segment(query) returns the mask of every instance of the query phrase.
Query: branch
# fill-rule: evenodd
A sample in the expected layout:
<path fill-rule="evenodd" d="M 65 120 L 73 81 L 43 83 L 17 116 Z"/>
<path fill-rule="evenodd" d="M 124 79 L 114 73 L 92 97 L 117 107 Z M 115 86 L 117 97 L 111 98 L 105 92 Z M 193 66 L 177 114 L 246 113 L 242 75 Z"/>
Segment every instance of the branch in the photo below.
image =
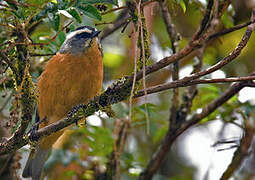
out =
<path fill-rule="evenodd" d="M 120 6 L 122 7 L 113 8 L 107 11 L 101 13 L 101 15 L 105 15 L 109 13 L 123 9 L 127 8 L 127 6 Z"/>
<path fill-rule="evenodd" d="M 70 111 L 69 116 L 57 122 L 40 129 L 35 133 L 33 135 L 29 134 L 27 138 L 17 137 L 16 133 L 10 138 L 4 142 L 0 144 L 0 154 L 8 153 L 14 151 L 28 143 L 28 139 L 31 139 L 35 141 L 40 139 L 45 136 L 49 135 L 72 124 L 76 122 L 83 117 L 87 117 L 97 111 L 101 108 L 105 107 L 111 104 L 117 103 L 129 97 L 131 89 L 133 76 L 128 77 L 120 80 L 114 83 L 109 87 L 108 87 L 106 91 L 99 96 L 90 101 L 86 105 L 82 104 L 75 107 Z M 205 43 L 208 38 L 210 34 L 204 32 L 198 39 L 190 41 L 190 43 L 183 49 L 177 53 L 163 59 L 152 65 L 146 67 L 146 75 L 159 70 L 165 67 L 174 62 L 178 61 L 182 58 L 186 56 L 198 48 L 204 43 Z M 138 82 L 143 76 L 143 72 L 141 70 L 137 72 L 136 79 Z"/>
<path fill-rule="evenodd" d="M 199 38 L 200 36 L 207 28 L 210 20 L 213 7 L 213 0 L 209 0 L 207 6 L 205 13 L 205 15 L 204 15 L 199 28 L 196 32 L 194 36 L 193 35 L 193 40 L 195 40 Z"/>
<path fill-rule="evenodd" d="M 214 39 L 227 34 L 241 29 L 248 26 L 249 25 L 254 23 L 255 21 L 255 20 L 251 20 L 247 22 L 246 23 L 240 24 L 230 28 L 216 33 L 211 35 L 211 37 L 210 35 L 208 39 L 210 39 L 208 40 Z"/>
<path fill-rule="evenodd" d="M 98 104 L 102 107 L 119 102 L 127 98 L 130 94 L 132 84 L 133 80 L 133 75 L 123 79 L 116 82 L 112 85 L 103 93 L 98 97 L 94 97 L 96 98 L 85 105 L 74 107 L 70 113 L 71 115 L 73 110 L 77 111 L 78 109 L 82 108 L 87 112 L 83 114 L 84 118 L 88 116 L 99 110 Z M 70 119 L 70 116 L 66 118 L 50 125 L 38 130 L 35 134 L 33 138 L 30 134 L 27 138 L 17 137 L 16 133 L 6 141 L 0 144 L 0 155 L 13 151 L 27 144 L 29 138 L 32 139 L 38 140 L 45 136 L 50 135 L 50 134 L 66 127 L 76 122 L 82 118 L 76 116 Z M 202 36 L 200 39 L 195 41 L 191 41 L 188 46 L 179 52 L 169 57 L 163 59 L 152 65 L 146 67 L 145 71 L 147 75 L 160 69 L 168 65 L 173 62 L 177 61 L 184 57 L 193 51 L 200 46 L 200 44 L 206 40 Z M 143 76 L 142 69 L 136 73 L 136 81 L 140 80 Z M 103 106 L 102 103 L 98 103 L 99 100 L 101 101 L 105 99 L 106 102 Z"/>
<path fill-rule="evenodd" d="M 72 124 L 77 122 L 77 120 L 84 118 L 82 117 L 87 117 L 92 114 L 101 109 L 115 103 L 125 100 L 130 94 L 132 83 L 132 76 L 130 77 L 124 78 L 112 84 L 105 92 L 91 100 L 86 104 L 81 104 L 75 107 L 69 112 L 67 117 L 62 119 L 43 128 L 41 128 L 36 132 L 32 134 L 28 134 L 24 137 L 17 137 L 16 131 L 13 136 L 8 139 L 0 144 L 0 155 L 12 152 L 27 144 L 29 140 L 34 141 L 39 141 L 43 137 L 47 136 L 64 128 Z"/>
<path fill-rule="evenodd" d="M 191 111 L 192 103 L 197 94 L 198 90 L 197 89 L 197 85 L 192 85 L 185 89 L 185 90 L 182 96 L 182 103 L 180 106 L 180 107 L 177 112 L 177 116 L 179 120 L 178 119 L 179 124 L 182 123 L 180 120 L 185 119 L 190 112 Z M 198 56 L 194 57 L 193 72 L 191 73 L 196 73 L 200 71 L 201 71 L 203 63 L 203 57 L 205 46 L 205 44 L 203 47 L 198 50 L 197 55 Z M 177 126 L 173 127 L 176 128 Z"/>
<path fill-rule="evenodd" d="M 126 24 L 127 24 L 127 22 L 130 17 L 128 9 L 124 9 L 120 14 L 113 24 L 112 23 L 109 27 L 105 28 L 100 36 L 101 41 L 102 40 L 120 28 Z"/>
<path fill-rule="evenodd" d="M 166 135 L 160 145 L 158 149 L 152 157 L 144 171 L 140 174 L 139 179 L 142 180 L 150 180 L 156 172 L 160 166 L 164 158 L 169 151 L 173 143 L 179 135 L 192 126 L 200 122 L 204 118 L 210 114 L 227 101 L 232 97 L 244 87 L 249 86 L 250 82 L 249 84 L 246 80 L 245 82 L 236 83 L 227 90 L 218 98 L 211 102 L 210 104 L 203 108 L 201 113 L 194 114 L 191 118 L 186 121 L 186 117 L 178 121 L 182 122 L 177 128 L 173 129 L 169 129 Z M 230 62 L 239 55 L 241 51 L 248 41 L 254 28 L 255 24 L 248 25 L 248 27 L 241 41 L 236 48 L 231 54 L 215 65 L 211 67 L 204 71 L 199 72 L 185 78 L 183 78 L 185 83 L 185 80 L 193 80 L 206 74 L 212 72 L 218 68 L 220 68 Z M 251 20 L 255 20 L 255 8 L 254 8 L 251 16 Z"/>
<path fill-rule="evenodd" d="M 30 55 L 31 57 L 44 56 L 53 56 L 57 54 L 55 53 L 41 54 L 36 53 L 31 53 Z"/>
<path fill-rule="evenodd" d="M 255 76 L 248 76 L 246 77 L 235 77 L 225 78 L 207 79 L 200 79 L 184 82 L 186 83 L 182 83 L 180 82 L 181 80 L 176 81 L 163 84 L 151 87 L 146 89 L 148 95 L 149 94 L 155 93 L 170 89 L 180 87 L 184 87 L 191 86 L 199 84 L 219 83 L 227 83 L 234 82 L 251 80 L 255 80 Z M 134 97 L 136 98 L 144 95 L 144 90 L 139 90 Z"/>
<path fill-rule="evenodd" d="M 166 1 L 159 0 L 159 4 L 161 8 L 163 18 L 166 25 L 167 30 L 171 43 L 171 48 L 174 55 L 177 51 L 178 45 L 178 36 L 174 25 L 173 25 Z M 177 117 L 177 111 L 179 104 L 179 90 L 180 89 L 176 88 L 173 90 L 172 105 L 170 109 L 169 126 L 170 127 L 175 126 Z M 178 80 L 179 78 L 179 62 L 175 62 L 173 63 L 172 72 L 172 77 L 173 81 Z M 145 88 L 145 92 L 147 92 L 146 90 Z"/>
<path fill-rule="evenodd" d="M 198 72 L 193 74 L 189 76 L 187 76 L 177 81 L 170 82 L 163 85 L 160 85 L 156 87 L 148 88 L 147 90 L 148 94 L 172 88 L 181 87 L 185 87 L 183 86 L 198 84 L 201 82 L 203 82 L 203 80 L 197 81 L 199 82 L 194 81 L 194 80 L 211 73 L 217 70 L 222 68 L 224 66 L 229 63 L 233 60 L 240 54 L 242 50 L 246 45 L 254 29 L 255 25 L 255 23 L 253 23 L 248 26 L 246 31 L 242 38 L 242 39 L 238 45 L 230 54 L 214 65 L 203 71 Z M 251 21 L 254 21 L 255 17 L 255 9 L 252 14 Z M 141 90 L 140 92 L 139 90 L 136 96 L 141 96 L 142 94 Z M 169 56 L 171 57 L 175 56 L 173 55 L 174 56 Z"/>
<path fill-rule="evenodd" d="M 192 126 L 198 124 L 202 119 L 206 117 L 214 111 L 219 107 L 226 102 L 243 88 L 250 85 L 246 83 L 248 82 L 239 82 L 241 83 L 236 83 L 233 85 L 227 90 L 218 98 L 202 109 L 202 111 L 203 112 L 194 114 L 191 118 L 183 123 L 180 127 L 174 131 L 168 131 L 166 135 L 160 145 L 158 149 L 152 157 L 152 158 L 149 162 L 146 168 L 140 175 L 139 179 L 142 180 L 150 180 L 155 173 L 158 169 L 166 154 L 168 152 L 176 138 Z"/>
<path fill-rule="evenodd" d="M 251 145 L 254 134 L 255 128 L 253 124 L 248 122 L 246 122 L 245 130 L 245 134 L 241 140 L 240 145 L 236 151 L 235 152 L 232 161 L 228 167 L 225 171 L 220 179 L 221 180 L 228 180 L 233 174 L 241 165 L 244 160 L 249 154 L 249 149 Z"/>

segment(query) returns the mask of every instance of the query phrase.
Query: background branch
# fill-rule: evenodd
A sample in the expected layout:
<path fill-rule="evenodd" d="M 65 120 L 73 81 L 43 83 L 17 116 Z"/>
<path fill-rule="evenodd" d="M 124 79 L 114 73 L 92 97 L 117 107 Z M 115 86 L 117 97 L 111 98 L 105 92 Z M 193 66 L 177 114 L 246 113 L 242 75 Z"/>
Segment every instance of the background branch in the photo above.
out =
<path fill-rule="evenodd" d="M 179 83 L 179 81 L 176 81 L 163 84 L 155 86 L 148 88 L 147 89 L 147 94 L 150 94 L 159 92 L 170 89 L 178 87 L 184 87 L 196 85 L 201 84 L 218 83 L 227 83 L 234 82 L 251 80 L 255 80 L 255 76 L 249 76 L 245 77 L 235 77 L 225 78 L 207 79 L 198 79 L 190 81 L 183 83 Z M 136 98 L 144 95 L 143 90 L 139 90 L 135 95 L 134 97 Z"/>
<path fill-rule="evenodd" d="M 173 53 L 174 55 L 177 51 L 178 47 L 178 42 L 179 36 L 176 31 L 176 29 L 173 24 L 171 18 L 166 1 L 164 1 L 160 0 L 159 3 L 164 21 L 165 23 L 169 38 L 171 42 L 172 55 Z M 170 128 L 176 125 L 177 110 L 179 105 L 179 90 L 178 88 L 174 88 L 173 90 L 172 105 L 170 109 L 169 125 L 169 129 Z M 172 68 L 172 80 L 175 81 L 179 79 L 179 62 L 177 61 L 178 62 L 174 62 Z"/>
<path fill-rule="evenodd" d="M 249 122 L 245 122 L 245 126 L 244 131 L 245 129 L 244 135 L 242 138 L 239 146 L 235 152 L 231 162 L 227 169 L 225 171 L 220 179 L 221 180 L 228 180 L 233 174 L 241 165 L 244 160 L 249 154 L 249 149 L 251 145 L 253 137 L 254 137 L 255 128 L 252 122 L 247 121 Z"/>
<path fill-rule="evenodd" d="M 166 135 L 162 141 L 159 147 L 152 157 L 144 171 L 141 173 L 139 179 L 142 180 L 148 180 L 152 179 L 153 174 L 155 174 L 164 158 L 167 153 L 171 147 L 176 138 L 189 128 L 194 125 L 195 125 L 214 111 L 219 107 L 226 102 L 243 88 L 250 85 L 246 83 L 248 82 L 239 82 L 241 83 L 236 83 L 233 85 L 228 89 L 219 97 L 203 108 L 201 113 L 196 113 L 189 119 L 185 121 L 185 119 L 182 120 L 183 124 L 177 129 L 174 131 L 168 131 Z"/>

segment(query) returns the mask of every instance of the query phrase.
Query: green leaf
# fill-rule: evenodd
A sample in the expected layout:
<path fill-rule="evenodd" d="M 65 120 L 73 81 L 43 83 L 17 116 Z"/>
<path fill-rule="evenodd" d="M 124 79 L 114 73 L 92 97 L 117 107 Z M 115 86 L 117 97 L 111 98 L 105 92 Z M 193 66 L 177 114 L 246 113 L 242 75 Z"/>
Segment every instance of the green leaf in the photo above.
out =
<path fill-rule="evenodd" d="M 87 153 L 90 155 L 104 157 L 105 157 L 111 153 L 112 152 L 113 142 L 112 132 L 109 129 L 100 127 L 92 126 L 90 126 L 80 130 L 81 131 L 86 134 L 86 138 L 84 140 L 89 146 L 91 148 L 90 152 Z"/>
<path fill-rule="evenodd" d="M 112 68 L 116 68 L 120 66 L 123 62 L 125 58 L 125 56 L 119 54 L 108 52 L 104 53 L 104 55 L 103 62 L 106 67 Z"/>
<path fill-rule="evenodd" d="M 230 28 L 234 26 L 233 22 L 233 18 L 232 20 L 231 18 L 226 11 L 221 18 L 222 23 L 223 23 L 226 28 Z"/>
<path fill-rule="evenodd" d="M 57 4 L 57 0 L 51 0 L 49 1 L 55 4 Z"/>
<path fill-rule="evenodd" d="M 198 108 L 200 108 L 204 106 L 204 104 L 207 104 L 212 101 L 219 96 L 221 92 L 220 89 L 217 84 L 209 84 L 207 85 L 200 85 L 199 92 L 199 93 L 194 100 L 193 107 L 192 105 L 192 110 L 194 110 Z"/>
<path fill-rule="evenodd" d="M 57 0 L 57 3 L 58 9 L 63 9 L 61 10 L 67 9 L 69 5 L 69 1 L 65 0 Z"/>
<path fill-rule="evenodd" d="M 185 14 L 186 10 L 186 5 L 184 1 L 185 0 L 179 0 L 179 3 L 182 8 Z"/>
<path fill-rule="evenodd" d="M 99 3 L 107 3 L 112 4 L 118 6 L 118 0 L 87 0 L 86 3 L 94 4 Z"/>
<path fill-rule="evenodd" d="M 58 43 L 61 45 L 65 40 L 66 36 L 64 32 L 60 32 L 57 38 Z"/>
<path fill-rule="evenodd" d="M 59 29 L 60 23 L 60 17 L 59 13 L 56 13 L 54 16 L 54 20 L 53 23 L 55 32 L 56 31 L 60 30 Z"/>
<path fill-rule="evenodd" d="M 81 17 L 79 13 L 76 9 L 77 8 L 71 7 L 67 9 L 67 12 L 75 19 L 76 19 L 77 22 L 81 23 L 82 21 Z"/>
<path fill-rule="evenodd" d="M 185 0 L 177 0 L 179 1 L 176 0 L 177 3 L 180 4 L 180 5 L 182 8 L 185 14 L 186 10 L 186 5 L 184 1 Z"/>
<path fill-rule="evenodd" d="M 29 2 L 27 3 L 31 4 L 41 5 L 48 2 L 44 0 L 28 0 L 25 2 Z"/>
<path fill-rule="evenodd" d="M 87 5 L 85 6 L 80 6 L 79 9 L 82 10 L 82 11 L 84 14 L 85 15 L 92 18 L 100 21 L 102 19 L 101 15 L 95 7 L 91 5 Z"/>
<path fill-rule="evenodd" d="M 212 120 L 215 120 L 217 116 L 219 113 L 219 112 L 220 111 L 216 110 L 211 113 L 206 117 L 202 119 L 202 120 L 198 123 L 203 124 Z"/>

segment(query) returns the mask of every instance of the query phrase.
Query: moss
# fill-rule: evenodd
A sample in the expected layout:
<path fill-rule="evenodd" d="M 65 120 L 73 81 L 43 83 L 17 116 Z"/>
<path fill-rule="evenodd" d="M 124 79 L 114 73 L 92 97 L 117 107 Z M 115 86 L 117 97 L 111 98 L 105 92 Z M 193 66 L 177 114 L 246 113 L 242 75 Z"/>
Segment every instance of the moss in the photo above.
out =
<path fill-rule="evenodd" d="M 21 96 L 20 102 L 22 110 L 21 119 L 21 127 L 25 132 L 25 130 L 27 127 L 27 126 L 32 119 L 32 115 L 33 113 L 36 100 L 36 95 L 34 86 L 32 82 L 32 79 L 28 71 L 29 66 L 26 66 L 24 72 L 25 73 L 20 87 L 19 86 L 20 90 Z"/>
<path fill-rule="evenodd" d="M 124 77 L 115 82 L 109 87 L 108 87 L 106 91 L 99 96 L 93 97 L 95 98 L 91 100 L 86 104 L 80 104 L 72 108 L 72 110 L 68 113 L 67 120 L 68 121 L 78 120 L 82 118 L 82 117 L 86 117 L 93 114 L 94 113 L 99 110 L 101 110 L 107 113 L 110 117 L 114 115 L 110 105 L 124 100 L 130 96 L 130 94 L 132 86 L 132 76 L 130 77 Z"/>

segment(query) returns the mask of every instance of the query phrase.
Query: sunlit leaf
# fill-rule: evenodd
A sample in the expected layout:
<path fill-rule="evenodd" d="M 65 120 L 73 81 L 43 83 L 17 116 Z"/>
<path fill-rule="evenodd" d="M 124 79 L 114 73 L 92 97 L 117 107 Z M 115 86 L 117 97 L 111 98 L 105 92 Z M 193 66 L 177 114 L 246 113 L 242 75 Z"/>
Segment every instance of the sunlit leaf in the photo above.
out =
<path fill-rule="evenodd" d="M 47 1 L 43 0 L 26 0 L 27 2 L 33 4 L 37 5 L 41 5 L 45 3 L 47 3 Z"/>
<path fill-rule="evenodd" d="M 185 0 L 178 0 L 178 1 L 184 12 L 185 14 L 186 10 L 186 5 L 184 1 Z"/>
<path fill-rule="evenodd" d="M 157 130 L 154 134 L 153 138 L 153 142 L 156 143 L 160 142 L 167 132 L 168 128 L 168 126 L 163 126 L 163 127 Z"/>
<path fill-rule="evenodd" d="M 68 11 L 64 10 L 58 10 L 59 14 L 61 14 L 68 18 L 72 18 L 72 16 Z"/>
<path fill-rule="evenodd" d="M 81 17 L 79 13 L 76 9 L 77 8 L 71 7 L 67 9 L 67 11 L 73 18 L 77 20 L 77 22 L 81 23 L 82 21 Z"/>
<path fill-rule="evenodd" d="M 217 115 L 220 113 L 218 112 L 220 111 L 216 110 L 210 114 L 206 117 L 202 119 L 199 123 L 202 124 L 208 122 L 212 120 L 215 120 Z"/>
<path fill-rule="evenodd" d="M 51 0 L 49 1 L 55 4 L 57 4 L 57 0 Z"/>
<path fill-rule="evenodd" d="M 103 62 L 106 67 L 113 68 L 119 67 L 122 63 L 125 57 L 123 55 L 117 54 L 107 52 L 105 53 L 104 54 Z"/>

